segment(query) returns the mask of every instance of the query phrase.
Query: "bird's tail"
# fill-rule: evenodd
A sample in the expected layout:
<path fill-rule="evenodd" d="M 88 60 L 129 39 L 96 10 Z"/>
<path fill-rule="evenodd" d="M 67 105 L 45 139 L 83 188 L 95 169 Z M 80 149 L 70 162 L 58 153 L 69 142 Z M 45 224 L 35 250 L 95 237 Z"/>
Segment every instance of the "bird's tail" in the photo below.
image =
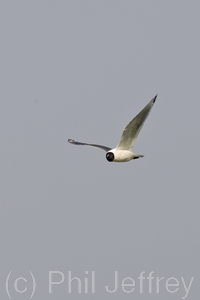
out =
<path fill-rule="evenodd" d="M 137 159 L 145 156 L 141 154 L 135 154 L 134 152 L 134 156 L 133 159 Z"/>

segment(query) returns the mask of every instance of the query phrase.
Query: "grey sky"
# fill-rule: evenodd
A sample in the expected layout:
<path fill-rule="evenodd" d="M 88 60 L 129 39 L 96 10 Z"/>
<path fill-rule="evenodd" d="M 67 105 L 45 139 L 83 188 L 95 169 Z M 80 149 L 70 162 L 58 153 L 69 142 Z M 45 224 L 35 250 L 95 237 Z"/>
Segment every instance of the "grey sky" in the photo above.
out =
<path fill-rule="evenodd" d="M 199 298 L 199 162 L 200 144 L 199 140 L 200 82 L 200 34 L 199 1 L 0 1 L 0 83 L 0 119 L 1 201 L 0 218 L 1 252 L 0 295 L 6 300 L 5 281 L 8 274 L 12 270 L 10 289 L 13 299 L 29 299 L 31 292 L 20 294 L 15 291 L 13 285 L 15 278 L 23 276 L 28 278 L 30 270 L 36 278 L 37 288 L 33 299 L 77 299 L 77 290 L 74 286 L 73 294 L 68 294 L 67 283 L 67 272 L 72 270 L 72 276 L 84 278 L 85 271 L 96 271 L 96 294 L 81 294 L 79 299 L 123 299 L 182 299 L 185 293 L 180 277 L 184 277 L 188 287 L 190 279 L 195 277 L 186 300 Z M 67 143 L 68 138 L 90 143 L 95 143 L 113 147 L 117 144 L 123 128 L 158 92 L 158 98 L 134 145 L 134 151 L 146 155 L 141 159 L 122 164 L 107 162 L 103 150 L 74 146 Z M 149 294 L 147 280 L 144 293 L 140 294 L 137 279 L 143 270 L 146 276 L 153 270 L 155 277 L 176 277 L 180 282 L 179 290 L 173 294 L 166 291 L 165 286 L 160 283 L 160 293 L 156 295 L 154 279 L 153 292 Z M 113 288 L 114 271 L 119 271 L 120 280 L 127 276 L 136 279 L 135 291 L 129 294 L 119 291 L 110 295 L 105 289 L 106 284 Z M 48 293 L 48 272 L 53 270 L 63 272 L 66 277 L 65 282 L 53 287 L 53 294 Z M 19 290 L 27 286 L 20 281 Z"/>

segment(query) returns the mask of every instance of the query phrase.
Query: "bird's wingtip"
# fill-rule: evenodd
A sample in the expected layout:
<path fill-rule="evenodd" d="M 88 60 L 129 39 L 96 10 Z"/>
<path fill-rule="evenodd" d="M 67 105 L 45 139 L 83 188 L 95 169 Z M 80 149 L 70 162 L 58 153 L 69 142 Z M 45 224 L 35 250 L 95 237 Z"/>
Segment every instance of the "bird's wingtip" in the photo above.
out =
<path fill-rule="evenodd" d="M 69 144 L 70 143 L 74 142 L 74 140 L 72 139 L 68 139 Z"/>
<path fill-rule="evenodd" d="M 158 95 L 157 93 L 156 95 L 153 99 L 153 102 L 154 104 Z"/>

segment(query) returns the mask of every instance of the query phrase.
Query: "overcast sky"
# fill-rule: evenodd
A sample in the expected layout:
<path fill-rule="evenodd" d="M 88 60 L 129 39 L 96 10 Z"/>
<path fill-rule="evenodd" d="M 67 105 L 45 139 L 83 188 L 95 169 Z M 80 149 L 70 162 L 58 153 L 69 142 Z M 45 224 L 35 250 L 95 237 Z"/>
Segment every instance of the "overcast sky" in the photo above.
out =
<path fill-rule="evenodd" d="M 128 299 L 186 299 L 198 299 L 200 294 L 199 253 L 199 193 L 200 143 L 199 139 L 200 105 L 200 1 L 134 1 L 104 0 L 82 1 L 66 0 L 50 1 L 44 0 L 20 1 L 0 1 L 0 138 L 1 184 L 0 235 L 1 239 L 0 294 L 2 299 L 9 299 L 5 289 L 6 278 L 11 271 L 8 287 L 12 299 L 29 299 L 32 291 L 30 270 L 36 279 L 36 290 L 33 299 Z M 134 152 L 144 154 L 144 158 L 124 163 L 108 163 L 103 150 L 71 145 L 67 142 L 68 138 L 90 143 L 95 143 L 115 148 L 124 127 L 158 92 L 157 100 L 134 145 Z M 121 282 L 126 276 L 135 279 L 135 290 L 128 294 L 121 289 Z M 78 294 L 77 282 L 73 282 L 71 295 L 68 289 L 68 272 L 82 280 L 82 294 Z M 165 277 L 160 283 L 160 292 L 156 294 L 156 279 L 152 279 L 152 293 L 150 293 L 147 277 L 154 270 L 154 277 Z M 118 271 L 119 289 L 113 294 L 106 291 L 105 286 L 114 289 L 114 271 Z M 52 275 L 54 281 L 65 281 L 53 286 L 49 294 L 49 271 L 58 271 L 62 273 Z M 139 275 L 145 270 L 144 292 L 140 294 Z M 91 293 L 91 271 L 95 271 L 96 285 L 95 294 Z M 89 293 L 84 292 L 84 277 L 89 277 Z M 181 276 L 188 288 L 192 276 L 194 278 L 187 296 Z M 177 285 L 169 287 L 166 282 L 169 277 L 177 278 L 169 282 Z M 27 292 L 19 293 L 27 287 Z"/>

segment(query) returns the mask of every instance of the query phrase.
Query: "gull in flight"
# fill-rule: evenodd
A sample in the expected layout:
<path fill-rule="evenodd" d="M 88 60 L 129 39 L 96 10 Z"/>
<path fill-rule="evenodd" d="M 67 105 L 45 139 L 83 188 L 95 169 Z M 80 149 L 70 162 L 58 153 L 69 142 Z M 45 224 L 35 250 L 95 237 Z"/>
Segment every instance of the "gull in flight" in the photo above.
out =
<path fill-rule="evenodd" d="M 148 115 L 156 100 L 157 96 L 157 94 L 138 114 L 134 117 L 124 129 L 118 144 L 115 148 L 112 148 L 100 145 L 78 142 L 72 139 L 68 139 L 68 142 L 75 145 L 84 145 L 99 148 L 105 151 L 106 151 L 106 159 L 110 162 L 125 162 L 145 156 L 140 154 L 136 154 L 132 152 L 132 147 Z"/>

